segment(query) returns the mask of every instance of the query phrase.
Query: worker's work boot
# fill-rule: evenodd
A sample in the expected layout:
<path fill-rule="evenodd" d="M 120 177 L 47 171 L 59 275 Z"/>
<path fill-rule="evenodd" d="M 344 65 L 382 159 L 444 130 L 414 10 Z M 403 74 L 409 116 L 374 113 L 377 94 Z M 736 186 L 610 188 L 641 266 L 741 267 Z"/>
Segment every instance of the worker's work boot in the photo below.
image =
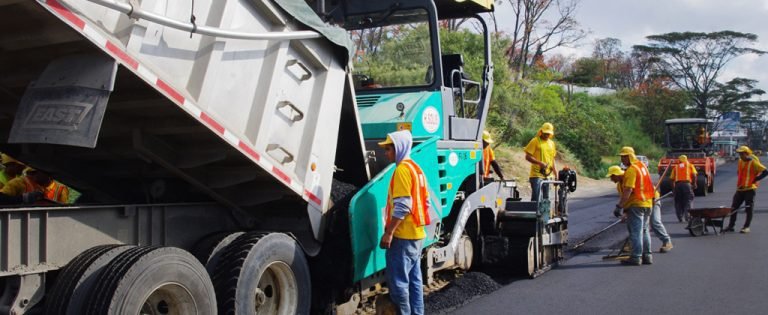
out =
<path fill-rule="evenodd" d="M 649 265 L 653 264 L 653 260 L 651 255 L 644 255 L 642 258 L 642 264 L 645 265 Z"/>
<path fill-rule="evenodd" d="M 745 234 L 750 233 L 750 229 L 749 227 L 745 227 L 741 229 L 740 232 L 740 233 Z"/>
<path fill-rule="evenodd" d="M 660 253 L 666 253 L 670 251 L 673 247 L 671 241 L 666 241 L 668 242 L 664 242 L 662 246 L 659 250 Z"/>
<path fill-rule="evenodd" d="M 734 232 L 734 228 L 733 226 L 730 226 L 726 227 L 726 228 L 721 231 L 723 232 Z"/>
<path fill-rule="evenodd" d="M 621 261 L 621 264 L 625 265 L 629 265 L 638 266 L 642 264 L 642 262 L 640 258 L 638 257 L 631 257 L 629 258 Z"/>

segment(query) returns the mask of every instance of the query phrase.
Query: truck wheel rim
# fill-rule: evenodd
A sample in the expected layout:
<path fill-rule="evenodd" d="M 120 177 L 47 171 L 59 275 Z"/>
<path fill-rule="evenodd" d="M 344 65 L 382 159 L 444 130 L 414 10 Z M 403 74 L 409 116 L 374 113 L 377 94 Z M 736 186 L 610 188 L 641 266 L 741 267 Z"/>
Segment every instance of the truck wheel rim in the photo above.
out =
<path fill-rule="evenodd" d="M 255 310 L 256 314 L 295 314 L 297 309 L 298 297 L 298 291 L 296 279 L 289 265 L 283 262 L 272 262 L 265 270 L 262 274 L 259 280 L 258 287 L 254 295 L 255 303 Z"/>
<path fill-rule="evenodd" d="M 197 314 L 199 313 L 196 307 L 196 303 L 191 293 L 186 288 L 179 284 L 175 283 L 170 283 L 162 285 L 153 291 L 146 299 L 141 308 L 140 315 L 167 315 Z"/>

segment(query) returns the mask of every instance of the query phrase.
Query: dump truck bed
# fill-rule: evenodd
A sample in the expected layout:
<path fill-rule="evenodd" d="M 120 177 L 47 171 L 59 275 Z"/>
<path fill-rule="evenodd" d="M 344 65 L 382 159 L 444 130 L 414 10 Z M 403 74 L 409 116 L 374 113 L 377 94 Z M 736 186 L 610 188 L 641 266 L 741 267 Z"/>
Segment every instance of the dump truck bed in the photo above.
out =
<path fill-rule="evenodd" d="M 286 199 L 304 201 L 317 215 L 327 208 L 334 167 L 342 101 L 351 99 L 345 71 L 345 57 L 339 48 L 321 36 L 311 39 L 246 40 L 195 34 L 144 20 L 135 20 L 125 14 L 85 0 L 0 1 L 0 70 L 0 137 L 17 143 L 4 144 L 2 150 L 33 166 L 49 171 L 57 179 L 81 191 L 83 203 L 116 203 L 215 201 L 235 208 L 248 209 L 273 201 Z M 179 21 L 189 21 L 192 11 L 197 25 L 244 33 L 278 33 L 310 29 L 297 23 L 279 7 L 268 1 L 197 1 L 193 11 L 189 3 L 171 5 L 161 1 L 142 1 L 139 9 Z M 74 115 L 62 116 L 60 107 L 82 104 L 54 95 L 67 88 L 95 90 L 77 75 L 78 69 L 63 70 L 51 64 L 72 65 L 69 58 L 89 60 L 90 56 L 118 64 L 112 78 L 101 78 L 102 86 L 94 89 L 107 93 L 102 121 L 90 120 L 91 111 L 98 111 L 98 104 L 87 104 Z M 88 124 L 97 131 L 94 146 L 83 144 L 70 145 L 61 124 L 73 130 Z M 346 154 L 363 159 L 362 146 Z M 20 135 L 32 137 L 34 141 L 13 141 Z M 76 82 L 69 85 L 56 83 L 59 76 L 62 82 Z"/>

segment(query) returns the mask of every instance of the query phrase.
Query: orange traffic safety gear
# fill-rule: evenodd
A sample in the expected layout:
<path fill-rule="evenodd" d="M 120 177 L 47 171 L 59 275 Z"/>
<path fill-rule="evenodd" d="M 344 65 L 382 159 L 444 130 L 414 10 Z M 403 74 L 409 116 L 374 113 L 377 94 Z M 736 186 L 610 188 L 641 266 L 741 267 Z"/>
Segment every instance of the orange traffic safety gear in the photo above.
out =
<path fill-rule="evenodd" d="M 46 188 L 44 195 L 46 199 L 62 203 L 66 203 L 68 200 L 68 196 L 69 192 L 67 187 L 55 181 L 52 181 L 51 185 Z"/>
<path fill-rule="evenodd" d="M 409 169 L 411 177 L 411 195 L 412 199 L 411 214 L 413 221 L 416 226 L 421 226 L 428 225 L 431 223 L 428 211 L 428 194 L 426 184 L 426 178 L 422 170 L 416 163 L 409 159 L 405 159 L 400 162 L 405 164 Z M 394 185 L 394 180 L 390 182 L 388 194 L 388 199 L 387 206 L 385 210 L 386 223 L 387 227 L 390 223 L 392 212 L 394 209 L 394 198 L 392 197 Z"/>
<path fill-rule="evenodd" d="M 491 164 L 492 160 L 493 152 L 490 146 L 490 144 L 483 149 L 483 176 L 486 177 L 490 177 Z"/>
<path fill-rule="evenodd" d="M 686 161 L 680 161 L 675 167 L 675 182 L 685 182 L 683 181 L 693 182 L 694 178 L 693 177 L 693 172 L 691 172 L 692 165 Z"/>
<path fill-rule="evenodd" d="M 644 164 L 639 160 L 634 162 L 631 166 L 636 170 L 637 174 L 635 178 L 635 185 L 633 190 L 633 194 L 637 200 L 645 201 L 651 199 L 655 198 L 655 189 L 649 173 L 647 169 Z"/>
<path fill-rule="evenodd" d="M 739 159 L 738 163 L 738 167 L 737 188 L 754 189 L 758 188 L 759 182 L 755 182 L 755 179 L 759 174 L 753 165 L 754 160 L 746 161 Z"/>

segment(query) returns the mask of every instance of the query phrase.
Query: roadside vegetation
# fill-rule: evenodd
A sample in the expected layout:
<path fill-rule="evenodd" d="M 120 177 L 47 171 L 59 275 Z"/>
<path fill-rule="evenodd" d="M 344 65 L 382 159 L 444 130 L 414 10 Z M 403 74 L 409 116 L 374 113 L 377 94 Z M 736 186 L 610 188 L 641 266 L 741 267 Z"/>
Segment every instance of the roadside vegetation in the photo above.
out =
<path fill-rule="evenodd" d="M 492 47 L 494 88 L 486 127 L 493 133 L 498 148 L 522 148 L 535 134 L 543 122 L 554 123 L 559 154 L 573 160 L 574 168 L 583 175 L 595 178 L 601 177 L 608 165 L 619 163 L 615 155 L 622 146 L 631 146 L 654 162 L 665 153 L 662 149 L 664 120 L 673 118 L 692 117 L 716 119 L 726 112 L 737 111 L 742 112 L 742 123 L 749 122 L 749 128 L 764 126 L 768 101 L 754 100 L 765 92 L 755 87 L 757 81 L 746 78 L 736 78 L 727 82 L 718 81 L 720 73 L 731 59 L 748 54 L 761 55 L 766 52 L 748 47 L 757 41 L 757 35 L 727 31 L 707 33 L 679 32 L 648 36 L 646 44 L 634 45 L 631 51 L 622 51 L 622 42 L 614 38 L 599 39 L 594 42 L 592 56 L 578 59 L 551 53 L 552 49 L 577 43 L 585 38 L 586 33 L 573 16 L 579 0 L 507 0 L 496 3 L 513 7 L 515 26 L 513 33 L 494 32 Z M 483 73 L 483 39 L 476 21 L 464 19 L 441 23 L 440 36 L 443 55 L 463 51 L 464 71 L 468 78 L 479 81 Z M 405 51 L 419 46 L 428 36 L 426 26 L 413 26 L 384 31 L 356 34 L 357 51 Z M 393 81 L 419 82 L 424 75 L 423 65 L 430 62 L 413 58 L 412 64 L 381 60 L 365 70 L 373 77 Z M 576 91 L 580 87 L 597 87 L 602 89 L 598 96 Z M 543 18 L 547 11 L 555 15 L 550 22 Z M 398 54 L 379 54 L 379 56 L 398 56 Z M 479 109 L 468 108 L 470 114 Z"/>

